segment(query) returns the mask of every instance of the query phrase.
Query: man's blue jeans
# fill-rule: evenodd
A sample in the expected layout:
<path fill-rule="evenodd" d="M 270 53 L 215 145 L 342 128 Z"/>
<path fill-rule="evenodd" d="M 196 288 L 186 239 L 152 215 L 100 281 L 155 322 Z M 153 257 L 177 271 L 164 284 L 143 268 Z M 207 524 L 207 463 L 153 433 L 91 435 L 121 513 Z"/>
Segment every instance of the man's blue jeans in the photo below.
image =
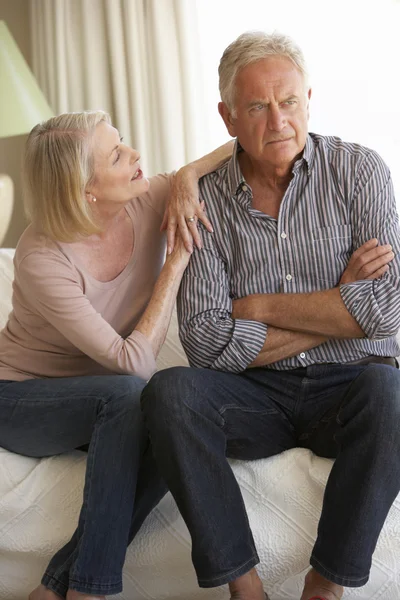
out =
<path fill-rule="evenodd" d="M 368 580 L 373 551 L 388 512 L 400 489 L 400 372 L 392 366 L 379 364 L 363 365 L 320 365 L 286 371 L 276 371 L 263 368 L 250 369 L 238 375 L 204 369 L 174 368 L 155 374 L 142 394 L 142 404 L 157 464 L 175 499 L 192 537 L 192 557 L 200 587 L 211 587 L 225 584 L 244 574 L 259 562 L 239 487 L 225 456 L 248 460 L 264 458 L 298 446 L 310 449 L 319 456 L 336 458 L 327 484 L 317 538 L 311 557 L 311 565 L 326 578 L 344 586 L 363 586 Z"/>
<path fill-rule="evenodd" d="M 64 598 L 69 588 L 88 594 L 106 595 L 119 593 L 122 589 L 122 571 L 127 547 L 148 514 L 166 492 L 166 488 L 157 471 L 140 410 L 140 394 L 146 382 L 136 377 L 118 375 L 26 380 L 22 382 L 0 381 L 0 446 L 16 453 L 34 457 L 43 457 L 65 452 L 89 443 L 83 503 L 77 529 L 69 542 L 54 556 L 45 572 L 41 583 Z"/>

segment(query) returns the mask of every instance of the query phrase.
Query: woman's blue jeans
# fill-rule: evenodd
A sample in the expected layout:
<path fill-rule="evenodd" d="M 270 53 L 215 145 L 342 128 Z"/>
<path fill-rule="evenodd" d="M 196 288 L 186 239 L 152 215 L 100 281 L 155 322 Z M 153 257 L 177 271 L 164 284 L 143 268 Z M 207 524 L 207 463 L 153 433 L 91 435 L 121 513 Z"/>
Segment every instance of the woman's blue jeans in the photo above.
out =
<path fill-rule="evenodd" d="M 22 382 L 0 381 L 0 446 L 15 453 L 33 457 L 51 456 L 88 444 L 88 451 L 83 503 L 77 528 L 71 540 L 53 557 L 41 581 L 45 586 L 65 598 L 68 588 L 88 594 L 106 595 L 119 593 L 122 589 L 122 571 L 127 547 L 148 514 L 166 492 L 165 484 L 158 474 L 140 410 L 140 394 L 146 382 L 134 376 L 115 375 L 44 379 L 32 379 Z"/>
<path fill-rule="evenodd" d="M 244 574 L 259 562 L 240 490 L 225 456 L 249 460 L 268 457 L 294 447 L 309 448 L 319 456 L 336 458 L 326 488 L 317 539 L 311 557 L 311 565 L 329 580 L 344 586 L 357 587 L 367 582 L 376 542 L 389 510 L 400 489 L 400 372 L 392 366 L 372 363 L 368 365 L 321 365 L 287 371 L 276 371 L 263 368 L 250 369 L 238 375 L 204 369 L 174 368 L 155 374 L 142 394 L 142 404 L 157 464 L 175 499 L 192 537 L 192 557 L 200 587 L 211 587 L 225 584 Z"/>

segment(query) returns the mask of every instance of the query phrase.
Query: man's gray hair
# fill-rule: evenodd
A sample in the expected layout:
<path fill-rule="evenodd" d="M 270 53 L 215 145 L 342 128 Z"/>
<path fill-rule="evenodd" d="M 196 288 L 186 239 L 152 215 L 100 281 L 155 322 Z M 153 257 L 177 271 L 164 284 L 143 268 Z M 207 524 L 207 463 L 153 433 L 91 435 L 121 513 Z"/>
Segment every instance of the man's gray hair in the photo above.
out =
<path fill-rule="evenodd" d="M 297 45 L 289 36 L 275 32 L 271 34 L 256 31 L 252 32 L 247 32 L 241 35 L 225 49 L 219 64 L 219 86 L 221 98 L 233 115 L 235 112 L 235 84 L 238 73 L 246 66 L 263 59 L 273 56 L 279 56 L 289 58 L 302 74 L 306 85 L 308 80 L 306 64 L 302 51 Z"/>

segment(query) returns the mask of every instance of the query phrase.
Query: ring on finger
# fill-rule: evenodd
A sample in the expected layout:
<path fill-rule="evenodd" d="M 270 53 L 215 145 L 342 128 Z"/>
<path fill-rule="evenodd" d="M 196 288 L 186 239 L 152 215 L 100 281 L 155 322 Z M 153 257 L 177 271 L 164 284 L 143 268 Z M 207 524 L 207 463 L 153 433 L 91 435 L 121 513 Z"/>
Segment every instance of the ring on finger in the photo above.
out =
<path fill-rule="evenodd" d="M 190 223 L 195 222 L 196 218 L 195 215 L 193 216 L 187 217 L 186 220 L 189 224 Z"/>

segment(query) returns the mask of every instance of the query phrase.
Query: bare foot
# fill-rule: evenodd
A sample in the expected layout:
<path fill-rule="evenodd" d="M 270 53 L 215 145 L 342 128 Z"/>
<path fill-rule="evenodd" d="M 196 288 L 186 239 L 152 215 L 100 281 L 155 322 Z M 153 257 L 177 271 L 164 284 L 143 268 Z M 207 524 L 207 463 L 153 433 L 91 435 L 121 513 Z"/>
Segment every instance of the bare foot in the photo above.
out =
<path fill-rule="evenodd" d="M 66 600 L 106 600 L 105 596 L 94 595 L 90 595 L 85 593 L 81 593 L 74 590 L 68 590 L 66 598 Z"/>
<path fill-rule="evenodd" d="M 344 592 L 344 588 L 343 587 L 328 580 L 323 577 L 316 571 L 312 568 L 307 574 L 305 578 L 305 586 L 300 600 L 309 600 L 313 597 L 319 597 L 323 600 L 340 600 Z"/>
<path fill-rule="evenodd" d="M 253 568 L 248 573 L 229 583 L 229 587 L 231 594 L 231 600 L 266 600 L 266 596 L 264 592 L 262 583 L 255 568 Z"/>
<path fill-rule="evenodd" d="M 60 600 L 61 596 L 58 595 L 44 586 L 44 585 L 40 584 L 38 587 L 29 594 L 29 600 Z"/>

